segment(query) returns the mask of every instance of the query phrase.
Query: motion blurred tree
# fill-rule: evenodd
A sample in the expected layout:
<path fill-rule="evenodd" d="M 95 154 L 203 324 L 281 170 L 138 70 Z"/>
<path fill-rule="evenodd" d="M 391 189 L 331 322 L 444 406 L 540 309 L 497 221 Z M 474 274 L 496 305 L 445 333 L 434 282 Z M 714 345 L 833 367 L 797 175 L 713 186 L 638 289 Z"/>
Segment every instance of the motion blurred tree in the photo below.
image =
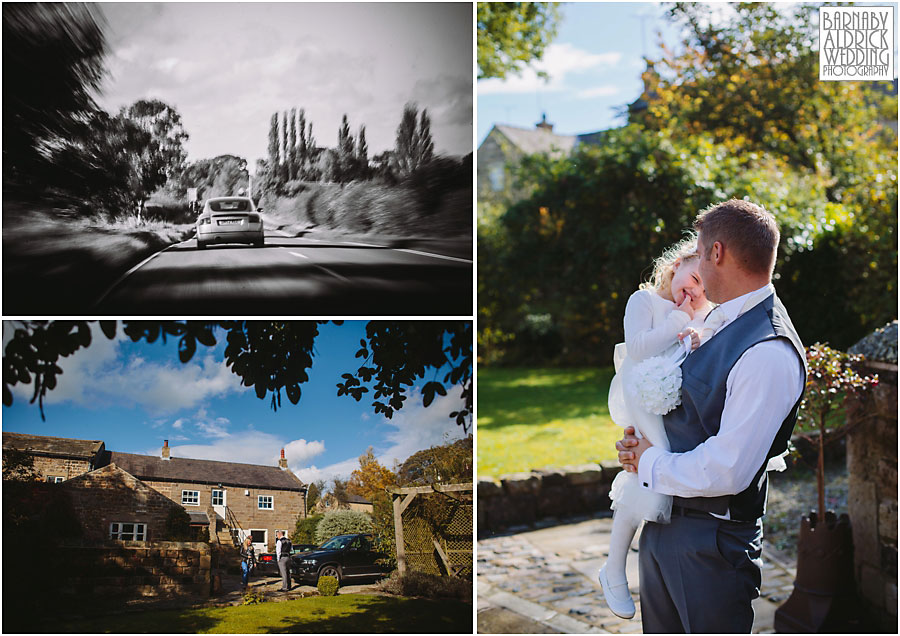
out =
<path fill-rule="evenodd" d="M 397 486 L 397 475 L 392 471 L 381 464 L 374 456 L 373 447 L 369 446 L 366 452 L 359 457 L 359 467 L 353 471 L 347 485 L 348 492 L 361 496 L 372 502 L 379 496 L 383 494 L 388 487 Z"/>
<path fill-rule="evenodd" d="M 408 102 L 404 107 L 402 118 L 397 130 L 396 147 L 393 156 L 399 177 L 407 176 L 412 173 L 418 168 L 426 164 L 432 159 L 434 146 L 430 130 L 430 120 L 427 115 L 427 110 L 423 110 L 417 124 L 418 107 L 414 104 Z"/>
<path fill-rule="evenodd" d="M 509 73 L 518 74 L 531 63 L 541 59 L 546 49 L 556 36 L 559 19 L 558 2 L 479 2 L 477 6 L 477 47 L 478 79 L 497 78 L 504 79 Z M 542 77 L 547 74 L 538 72 Z"/>
<path fill-rule="evenodd" d="M 360 179 L 369 179 L 368 147 L 365 134 L 365 126 L 361 124 L 359 131 L 356 151 L 357 169 L 358 175 Z"/>
<path fill-rule="evenodd" d="M 290 178 L 290 153 L 288 116 L 288 112 L 284 111 L 282 114 L 281 141 L 281 155 L 282 159 L 280 175 L 282 183 L 286 183 Z"/>
<path fill-rule="evenodd" d="M 298 178 L 303 179 L 306 171 L 308 156 L 308 152 L 306 134 L 306 125 L 305 112 L 302 108 L 299 110 L 298 123 L 298 136 L 296 150 L 298 173 Z"/>
<path fill-rule="evenodd" d="M 3 101 L 3 143 L 4 185 L 10 182 L 33 182 L 40 187 L 42 178 L 40 171 L 48 161 L 48 146 L 58 139 L 70 136 L 76 126 L 97 111 L 92 93 L 98 89 L 105 71 L 103 64 L 106 46 L 100 19 L 91 5 L 76 3 L 15 3 L 3 7 L 3 31 L 4 81 L 8 89 Z"/>
<path fill-rule="evenodd" d="M 182 125 L 180 114 L 172 107 L 159 100 L 147 100 L 143 99 L 120 111 L 120 117 L 125 118 L 149 135 L 146 143 L 139 146 L 130 146 L 126 149 L 135 168 L 131 185 L 137 218 L 141 219 L 146 201 L 155 190 L 166 183 L 169 178 L 183 171 L 186 154 L 183 144 L 189 138 Z"/>
<path fill-rule="evenodd" d="M 293 180 L 298 178 L 299 166 L 297 147 L 297 115 L 296 108 L 291 108 L 290 113 L 289 150 L 289 154 L 288 158 L 289 164 L 289 179 Z"/>
<path fill-rule="evenodd" d="M 278 127 L 278 112 L 272 114 L 270 121 L 268 140 L 268 153 L 269 181 L 267 185 L 273 188 L 277 187 L 281 182 L 279 178 L 280 174 L 279 130 Z"/>

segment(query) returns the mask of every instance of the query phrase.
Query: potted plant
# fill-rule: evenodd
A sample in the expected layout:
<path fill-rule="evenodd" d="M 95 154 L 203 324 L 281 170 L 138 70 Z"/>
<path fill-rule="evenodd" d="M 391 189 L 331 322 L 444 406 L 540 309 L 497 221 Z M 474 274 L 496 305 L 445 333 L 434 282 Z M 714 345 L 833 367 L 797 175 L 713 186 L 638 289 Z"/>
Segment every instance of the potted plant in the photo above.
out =
<path fill-rule="evenodd" d="M 859 411 L 863 402 L 858 398 L 878 383 L 878 376 L 862 376 L 855 369 L 863 357 L 845 353 L 818 343 L 806 348 L 808 371 L 806 389 L 798 416 L 797 427 L 799 436 L 815 440 L 818 451 L 816 473 L 818 504 L 817 510 L 802 518 L 798 543 L 797 574 L 795 588 L 790 597 L 775 613 L 775 628 L 777 632 L 828 632 L 852 630 L 858 622 L 853 584 L 853 559 L 852 536 L 849 517 L 844 513 L 839 516 L 825 508 L 825 446 L 840 439 L 866 419 Z"/>

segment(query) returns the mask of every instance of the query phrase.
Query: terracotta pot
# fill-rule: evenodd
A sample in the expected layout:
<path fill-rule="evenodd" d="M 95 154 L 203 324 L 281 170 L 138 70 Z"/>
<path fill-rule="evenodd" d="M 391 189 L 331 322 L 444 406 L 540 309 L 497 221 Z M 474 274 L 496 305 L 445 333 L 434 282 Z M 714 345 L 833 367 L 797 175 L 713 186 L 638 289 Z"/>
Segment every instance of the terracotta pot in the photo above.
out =
<path fill-rule="evenodd" d="M 825 513 L 824 523 L 818 522 L 816 512 L 802 518 L 798 543 L 797 573 L 793 592 L 787 601 L 775 611 L 774 630 L 779 633 L 826 633 L 859 632 L 861 623 L 853 573 L 853 550 L 851 524 L 848 515 L 842 514 L 838 519 L 832 510 Z"/>

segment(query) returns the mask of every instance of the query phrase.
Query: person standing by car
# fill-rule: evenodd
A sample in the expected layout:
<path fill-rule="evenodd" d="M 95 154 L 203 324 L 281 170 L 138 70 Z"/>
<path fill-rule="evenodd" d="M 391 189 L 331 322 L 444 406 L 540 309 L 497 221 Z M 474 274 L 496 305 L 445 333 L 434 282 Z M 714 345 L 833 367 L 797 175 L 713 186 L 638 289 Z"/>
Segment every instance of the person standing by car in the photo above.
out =
<path fill-rule="evenodd" d="M 245 591 L 248 585 L 251 569 L 255 568 L 256 564 L 255 550 L 252 545 L 252 539 L 248 536 L 243 541 L 240 554 L 241 556 L 241 566 L 242 588 Z"/>
<path fill-rule="evenodd" d="M 291 542 L 285 535 L 285 531 L 279 530 L 276 533 L 276 558 L 278 566 L 282 579 L 282 586 L 280 591 L 289 591 L 291 587 L 290 576 L 290 571 L 292 546 Z"/>

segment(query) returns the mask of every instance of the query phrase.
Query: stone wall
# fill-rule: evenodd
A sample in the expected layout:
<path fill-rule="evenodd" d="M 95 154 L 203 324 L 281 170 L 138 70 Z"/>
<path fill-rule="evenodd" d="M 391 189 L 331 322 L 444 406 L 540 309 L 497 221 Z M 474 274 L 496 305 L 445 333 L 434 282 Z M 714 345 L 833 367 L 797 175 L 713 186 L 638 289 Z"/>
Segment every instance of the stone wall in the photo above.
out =
<path fill-rule="evenodd" d="M 877 628 L 896 633 L 898 600 L 897 591 L 898 536 L 897 461 L 898 434 L 897 429 L 897 367 L 895 363 L 892 370 L 885 365 L 859 370 L 879 373 L 880 382 L 867 399 L 867 403 L 857 414 L 875 416 L 860 423 L 847 437 L 847 461 L 849 476 L 848 506 L 853 530 L 855 578 L 868 616 L 874 618 Z"/>
<path fill-rule="evenodd" d="M 515 527 L 532 525 L 541 520 L 590 515 L 610 510 L 609 490 L 614 477 L 622 469 L 618 462 L 611 461 L 571 467 L 505 475 L 499 478 L 479 478 L 477 487 L 478 507 L 477 511 L 479 536 L 486 536 Z"/>
<path fill-rule="evenodd" d="M 209 596 L 211 562 L 210 545 L 200 542 L 181 542 L 150 541 L 146 542 L 118 542 L 114 545 L 96 546 L 65 546 L 58 550 L 58 566 L 51 576 L 62 578 L 60 592 L 68 600 L 89 597 L 93 599 L 112 597 L 122 599 L 143 597 L 172 598 L 190 595 Z"/>
<path fill-rule="evenodd" d="M 147 525 L 147 540 L 163 539 L 165 535 L 165 523 L 170 510 L 176 507 L 174 503 L 114 464 L 110 465 L 64 482 L 59 486 L 69 493 L 73 508 L 82 525 L 84 540 L 88 542 L 104 542 L 110 538 L 110 524 L 115 522 L 122 523 L 143 523 Z"/>
<path fill-rule="evenodd" d="M 223 486 L 222 490 L 226 490 L 226 504 L 237 519 L 243 530 L 267 530 L 268 550 L 274 550 L 275 530 L 286 530 L 289 535 L 293 532 L 298 516 L 305 513 L 304 494 L 298 491 Z M 212 490 L 220 490 L 217 486 L 184 482 L 165 482 L 145 479 L 144 482 L 172 501 L 180 505 L 182 501 L 182 490 L 199 490 L 199 505 L 184 505 L 184 509 L 190 512 L 206 511 L 211 504 Z M 273 497 L 273 510 L 258 509 L 258 495 L 268 495 Z"/>
<path fill-rule="evenodd" d="M 49 457 L 33 454 L 34 466 L 44 480 L 52 476 L 57 476 L 62 477 L 66 480 L 70 479 L 90 471 L 90 462 L 86 460 L 70 458 Z"/>

